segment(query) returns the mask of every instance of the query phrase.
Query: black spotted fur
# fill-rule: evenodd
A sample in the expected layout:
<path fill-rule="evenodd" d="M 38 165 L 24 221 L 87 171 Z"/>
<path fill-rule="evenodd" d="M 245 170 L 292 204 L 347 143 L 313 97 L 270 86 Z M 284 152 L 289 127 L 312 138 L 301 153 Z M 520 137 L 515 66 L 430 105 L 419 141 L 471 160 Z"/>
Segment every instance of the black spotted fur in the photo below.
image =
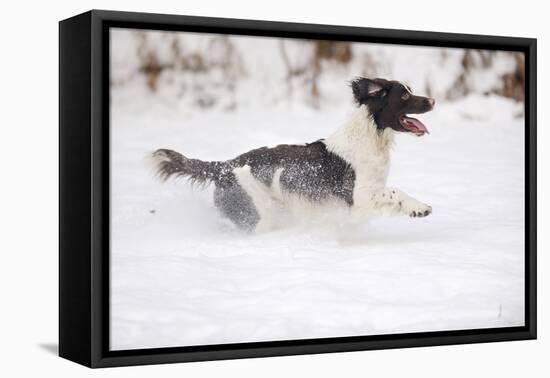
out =
<path fill-rule="evenodd" d="M 157 150 L 153 153 L 160 161 L 158 170 L 161 178 L 166 179 L 172 176 L 186 177 L 193 182 L 205 184 L 211 182 L 215 184 L 214 201 L 219 210 L 241 228 L 253 229 L 259 220 L 259 216 L 250 197 L 239 185 L 232 170 L 245 165 L 250 166 L 252 175 L 267 186 L 271 185 L 276 169 L 283 168 L 280 178 L 281 187 L 286 191 L 312 201 L 320 202 L 328 198 L 339 198 L 351 207 L 353 203 L 353 189 L 355 178 L 355 172 L 349 164 L 337 155 L 327 150 L 326 144 L 321 140 L 303 145 L 280 145 L 272 148 L 264 147 L 252 150 L 225 162 L 207 162 L 195 159 L 190 159 L 175 151 L 164 149 Z"/>

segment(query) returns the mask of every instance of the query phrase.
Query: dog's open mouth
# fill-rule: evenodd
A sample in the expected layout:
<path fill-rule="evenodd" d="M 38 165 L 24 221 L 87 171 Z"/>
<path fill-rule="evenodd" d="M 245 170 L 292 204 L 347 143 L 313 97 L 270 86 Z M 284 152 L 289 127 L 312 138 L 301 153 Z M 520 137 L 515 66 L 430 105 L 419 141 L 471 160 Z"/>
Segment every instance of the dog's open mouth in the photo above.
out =
<path fill-rule="evenodd" d="M 418 136 L 422 136 L 426 133 L 429 134 L 429 132 L 425 125 L 422 122 L 415 118 L 404 115 L 400 117 L 400 123 L 402 127 Z"/>

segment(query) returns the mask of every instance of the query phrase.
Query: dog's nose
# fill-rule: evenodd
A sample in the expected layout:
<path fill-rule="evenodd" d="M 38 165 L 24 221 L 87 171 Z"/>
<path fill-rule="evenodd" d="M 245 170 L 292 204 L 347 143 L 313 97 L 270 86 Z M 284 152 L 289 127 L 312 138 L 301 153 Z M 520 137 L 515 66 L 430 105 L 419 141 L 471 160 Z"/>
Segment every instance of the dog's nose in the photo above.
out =
<path fill-rule="evenodd" d="M 427 101 L 432 108 L 435 104 L 435 99 L 431 98 L 428 98 Z"/>

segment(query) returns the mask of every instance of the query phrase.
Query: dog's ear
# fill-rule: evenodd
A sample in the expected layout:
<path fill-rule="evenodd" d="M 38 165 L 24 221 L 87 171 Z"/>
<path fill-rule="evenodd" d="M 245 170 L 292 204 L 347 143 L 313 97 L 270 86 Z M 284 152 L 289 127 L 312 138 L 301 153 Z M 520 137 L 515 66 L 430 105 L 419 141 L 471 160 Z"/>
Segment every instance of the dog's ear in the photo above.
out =
<path fill-rule="evenodd" d="M 368 99 L 373 98 L 379 98 L 384 97 L 387 93 L 387 84 L 385 80 L 381 79 L 357 78 L 351 82 L 351 85 L 354 96 L 358 104 L 365 104 Z"/>

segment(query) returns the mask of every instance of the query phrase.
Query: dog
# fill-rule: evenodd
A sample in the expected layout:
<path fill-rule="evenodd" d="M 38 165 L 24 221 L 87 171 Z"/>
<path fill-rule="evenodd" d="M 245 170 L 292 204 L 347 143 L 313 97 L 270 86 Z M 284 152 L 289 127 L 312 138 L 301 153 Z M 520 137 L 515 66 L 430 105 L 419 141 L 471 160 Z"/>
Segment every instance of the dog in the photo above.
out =
<path fill-rule="evenodd" d="M 429 133 L 425 125 L 417 119 L 408 115 L 429 112 L 434 108 L 435 99 L 414 95 L 409 87 L 399 82 L 379 78 L 373 79 L 359 77 L 351 81 L 351 87 L 357 108 L 349 120 L 328 138 L 301 145 L 279 145 L 272 148 L 264 147 L 252 150 L 227 161 L 205 161 L 188 158 L 174 150 L 160 149 L 152 154 L 157 160 L 158 173 L 163 180 L 173 177 L 186 177 L 192 182 L 215 185 L 214 196 L 215 206 L 239 228 L 249 231 L 260 231 L 271 230 L 287 223 L 286 214 L 295 213 L 296 203 L 306 203 L 312 208 L 322 209 L 327 208 L 339 209 L 351 223 L 363 222 L 373 216 L 384 215 L 404 215 L 412 217 L 425 217 L 432 213 L 432 207 L 417 200 L 398 189 L 386 187 L 390 161 L 390 148 L 397 132 L 421 136 Z"/>

